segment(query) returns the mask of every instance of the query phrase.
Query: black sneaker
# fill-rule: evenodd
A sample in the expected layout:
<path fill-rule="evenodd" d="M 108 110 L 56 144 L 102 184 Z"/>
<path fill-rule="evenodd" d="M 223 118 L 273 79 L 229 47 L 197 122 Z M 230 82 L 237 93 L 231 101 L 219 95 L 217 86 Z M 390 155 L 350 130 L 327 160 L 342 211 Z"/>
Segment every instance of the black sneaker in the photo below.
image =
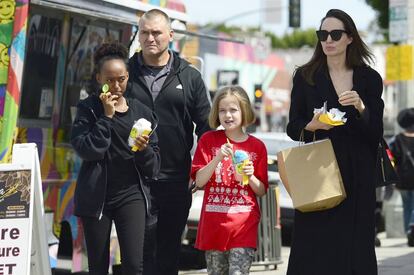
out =
<path fill-rule="evenodd" d="M 375 239 L 375 247 L 380 247 L 381 246 L 381 242 L 379 238 L 376 236 Z"/>

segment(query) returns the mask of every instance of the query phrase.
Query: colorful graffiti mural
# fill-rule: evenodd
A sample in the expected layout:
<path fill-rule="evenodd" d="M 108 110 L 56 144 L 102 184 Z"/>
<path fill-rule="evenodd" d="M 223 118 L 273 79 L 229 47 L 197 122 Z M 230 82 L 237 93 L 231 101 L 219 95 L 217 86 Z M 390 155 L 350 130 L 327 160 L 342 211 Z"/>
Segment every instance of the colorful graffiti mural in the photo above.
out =
<path fill-rule="evenodd" d="M 0 133 L 0 163 L 8 162 L 10 158 L 13 137 L 15 133 L 18 111 L 18 105 L 22 76 L 22 71 L 24 59 L 26 38 L 26 31 L 29 0 L 2 0 L 0 3 L 0 64 Z"/>
<path fill-rule="evenodd" d="M 53 213 L 53 233 L 57 238 L 65 234 L 62 221 L 69 224 L 73 247 L 71 272 L 80 272 L 87 268 L 83 230 L 79 218 L 73 215 L 74 205 L 73 197 L 81 161 L 74 152 L 69 143 L 70 127 L 74 118 L 77 103 L 82 96 L 87 96 L 86 89 L 92 71 L 93 53 L 96 46 L 105 41 L 120 40 L 127 43 L 131 33 L 131 26 L 121 25 L 94 24 L 87 20 L 72 21 L 70 12 L 65 11 L 63 17 L 48 17 L 47 12 L 43 12 L 42 8 L 30 10 L 28 17 L 30 0 L 0 0 L 0 163 L 10 162 L 12 146 L 14 142 L 19 143 L 33 142 L 37 144 L 41 166 L 45 210 Z M 158 1 L 158 7 L 179 11 L 186 10 L 180 0 L 174 1 Z M 111 263 L 120 263 L 120 258 L 116 235 L 111 237 Z M 43 106 L 39 102 L 45 92 L 53 94 L 52 100 Z M 154 1 L 143 1 L 153 5 Z M 19 128 L 15 127 L 19 118 Z M 41 70 L 42 66 L 48 69 Z M 108 21 L 104 17 L 102 21 Z M 26 66 L 23 70 L 23 62 Z"/>
<path fill-rule="evenodd" d="M 71 229 L 73 245 L 72 264 L 72 270 L 75 272 L 84 270 L 87 263 L 84 260 L 85 249 L 83 236 L 83 232 L 80 220 L 73 214 L 74 209 L 73 198 L 76 182 L 76 177 L 80 168 L 81 160 L 77 157 L 72 149 L 67 147 L 57 147 L 53 145 L 53 129 L 29 128 L 19 128 L 16 142 L 20 143 L 35 142 L 38 148 L 39 156 L 41 160 L 41 172 L 42 176 L 44 204 L 45 210 L 53 212 L 53 234 L 59 239 L 61 233 L 62 221 L 68 222 Z M 63 135 L 62 131 L 57 131 L 56 140 L 58 143 L 62 141 Z"/>
<path fill-rule="evenodd" d="M 53 111 L 52 116 L 47 118 L 51 127 L 19 127 L 16 142 L 21 143 L 33 142 L 37 144 L 41 166 L 45 210 L 53 213 L 53 234 L 59 239 L 62 233 L 62 222 L 67 222 L 70 228 L 73 249 L 72 254 L 72 272 L 84 271 L 87 266 L 86 255 L 83 234 L 83 230 L 79 218 L 73 215 L 74 207 L 73 197 L 76 184 L 77 175 L 80 168 L 81 160 L 76 155 L 68 142 L 70 132 L 65 125 L 72 123 L 72 118 L 67 109 L 75 108 L 80 96 L 80 90 L 87 85 L 93 69 L 93 53 L 96 47 L 105 41 L 120 40 L 121 29 L 108 29 L 90 24 L 75 22 L 70 26 L 70 17 L 66 16 L 59 20 L 38 14 L 33 14 L 28 24 L 28 42 L 26 61 L 25 75 L 33 76 L 41 70 L 47 60 L 53 60 L 49 64 L 48 76 L 57 73 L 49 78 L 55 84 L 47 86 L 53 87 L 54 95 Z M 25 83 L 22 92 L 22 100 L 29 92 L 31 96 L 36 93 L 37 82 L 30 82 L 34 77 L 24 79 Z M 119 263 L 119 251 L 114 243 L 111 252 L 111 263 Z M 40 43 L 45 36 L 54 42 L 51 47 L 39 47 L 45 43 Z M 21 101 L 20 119 L 26 113 L 25 108 L 30 108 L 33 103 L 28 105 Z M 65 99 L 65 91 L 73 96 L 72 100 Z M 42 63 L 33 57 L 39 56 L 40 51 Z M 67 58 L 69 52 L 72 53 L 73 58 Z M 33 118 L 38 118 L 37 111 Z M 79 46 L 75 47 L 77 41 Z M 43 82 L 45 78 L 43 73 Z"/>

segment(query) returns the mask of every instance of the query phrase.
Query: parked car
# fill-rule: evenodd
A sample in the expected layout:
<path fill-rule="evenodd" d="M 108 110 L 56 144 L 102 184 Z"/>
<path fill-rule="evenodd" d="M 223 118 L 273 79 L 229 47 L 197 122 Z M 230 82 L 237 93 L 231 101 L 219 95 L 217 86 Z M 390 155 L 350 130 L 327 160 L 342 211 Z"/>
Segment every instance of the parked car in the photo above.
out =
<path fill-rule="evenodd" d="M 281 231 L 282 245 L 289 246 L 291 242 L 291 236 L 293 228 L 294 210 L 292 201 L 287 191 L 282 183 L 279 175 L 277 163 L 277 159 L 275 155 L 268 155 L 268 177 L 269 185 L 277 185 L 279 188 L 279 200 L 278 202 L 280 210 L 280 219 Z"/>
<path fill-rule="evenodd" d="M 253 135 L 263 141 L 266 147 L 268 155 L 268 172 L 269 184 L 278 184 L 280 193 L 279 192 L 280 219 L 282 235 L 282 245 L 288 246 L 291 242 L 291 237 L 293 228 L 294 210 L 292 201 L 287 191 L 281 181 L 278 170 L 276 153 L 287 148 L 296 146 L 300 143 L 293 141 L 285 132 L 257 132 L 252 134 Z"/>
<path fill-rule="evenodd" d="M 289 195 L 281 182 L 278 171 L 276 154 L 281 150 L 291 147 L 296 146 L 298 143 L 292 140 L 284 133 L 271 133 L 273 132 L 265 133 L 258 132 L 253 134 L 253 135 L 263 141 L 267 149 L 268 155 L 268 172 L 269 184 L 278 185 L 280 190 L 279 194 L 280 220 L 282 231 L 282 245 L 289 245 L 291 240 L 291 234 L 293 226 L 294 208 Z M 185 231 L 183 235 L 183 244 L 185 245 L 184 249 L 188 252 L 192 249 L 196 239 L 197 229 L 200 216 L 204 193 L 204 190 L 198 190 L 193 193 L 193 199 L 189 214 Z M 193 264 L 195 264 L 193 259 Z"/>

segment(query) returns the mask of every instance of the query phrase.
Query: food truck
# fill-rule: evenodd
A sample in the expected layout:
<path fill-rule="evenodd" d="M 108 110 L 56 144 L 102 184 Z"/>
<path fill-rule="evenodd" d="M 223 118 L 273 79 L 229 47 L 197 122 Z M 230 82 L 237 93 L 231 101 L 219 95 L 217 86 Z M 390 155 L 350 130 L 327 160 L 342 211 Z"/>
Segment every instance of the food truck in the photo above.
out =
<path fill-rule="evenodd" d="M 1 0 L 0 5 L 0 163 L 10 162 L 13 143 L 25 143 L 32 142 L 37 144 L 41 166 L 42 184 L 45 210 L 51 214 L 50 230 L 58 243 L 59 254 L 66 254 L 70 263 L 68 268 L 73 272 L 84 271 L 87 265 L 82 229 L 79 219 L 73 215 L 73 196 L 81 161 L 74 152 L 69 142 L 71 125 L 76 113 L 76 105 L 79 100 L 88 96 L 87 90 L 93 67 L 93 53 L 95 48 L 103 42 L 118 41 L 130 47 L 137 28 L 138 19 L 144 12 L 153 8 L 159 8 L 166 12 L 172 19 L 185 24 L 187 20 L 185 7 L 180 0 L 40 0 Z M 117 263 L 117 243 L 115 237 L 111 250 L 111 261 Z M 59 259 L 51 266 L 59 267 Z"/>

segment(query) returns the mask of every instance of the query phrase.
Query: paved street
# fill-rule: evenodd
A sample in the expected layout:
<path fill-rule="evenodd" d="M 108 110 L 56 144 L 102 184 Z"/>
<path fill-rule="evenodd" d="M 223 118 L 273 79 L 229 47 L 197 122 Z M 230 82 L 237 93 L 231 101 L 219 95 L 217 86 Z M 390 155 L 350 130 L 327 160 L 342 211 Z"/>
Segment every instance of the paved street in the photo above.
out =
<path fill-rule="evenodd" d="M 380 236 L 382 246 L 376 249 L 379 269 L 379 275 L 410 275 L 414 274 L 414 247 L 407 247 L 405 239 L 400 238 L 386 239 L 385 234 Z M 271 270 L 265 271 L 263 267 L 253 267 L 251 274 L 258 275 L 286 275 L 287 263 L 289 255 L 289 247 L 282 247 L 282 259 L 284 263 L 278 266 L 276 270 Z M 208 274 L 204 271 L 183 271 L 178 274 L 185 275 Z"/>

